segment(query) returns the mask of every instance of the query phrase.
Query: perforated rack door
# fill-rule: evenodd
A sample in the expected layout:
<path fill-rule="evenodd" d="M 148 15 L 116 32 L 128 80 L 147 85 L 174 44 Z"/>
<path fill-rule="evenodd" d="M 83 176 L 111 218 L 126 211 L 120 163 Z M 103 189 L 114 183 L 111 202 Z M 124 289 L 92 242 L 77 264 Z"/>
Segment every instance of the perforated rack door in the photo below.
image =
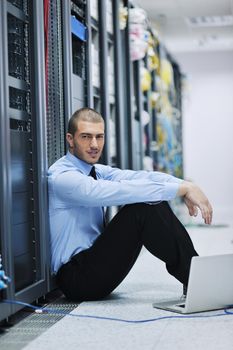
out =
<path fill-rule="evenodd" d="M 47 237 L 45 230 L 46 204 L 45 161 L 44 136 L 45 130 L 43 122 L 45 106 L 43 99 L 43 87 L 44 67 L 43 46 L 44 48 L 43 22 L 38 20 L 43 12 L 43 3 L 29 0 L 1 0 L 0 5 L 0 21 L 1 25 L 0 36 L 0 72 L 1 76 L 0 103 L 0 197 L 2 204 L 0 210 L 1 252 L 3 256 L 5 269 L 12 280 L 6 291 L 5 297 L 30 302 L 45 294 L 47 290 L 45 271 L 47 264 L 45 256 Z M 20 307 L 11 306 L 10 312 L 15 313 Z M 0 320 L 4 316 L 1 305 Z"/>
<path fill-rule="evenodd" d="M 47 77 L 46 81 L 47 85 L 47 147 L 48 165 L 50 165 L 56 160 L 65 154 L 65 139 L 64 110 L 63 72 L 63 59 L 62 36 L 62 27 L 61 4 L 61 0 L 47 0 L 45 5 L 48 6 L 48 27 L 46 47 L 47 53 L 47 60 L 46 65 Z"/>
<path fill-rule="evenodd" d="M 9 90 L 10 137 L 11 149 L 11 174 L 12 202 L 11 221 L 14 262 L 14 274 L 15 292 L 18 292 L 24 288 L 32 284 L 37 280 L 36 273 L 36 233 L 34 200 L 37 190 L 34 185 L 36 171 L 33 160 L 33 146 L 34 140 L 31 127 L 32 122 L 31 99 L 31 67 L 30 26 L 32 25 L 29 21 L 29 5 L 27 0 L 17 1 L 9 1 L 13 6 L 8 8 L 7 18 L 8 38 L 8 56 Z"/>

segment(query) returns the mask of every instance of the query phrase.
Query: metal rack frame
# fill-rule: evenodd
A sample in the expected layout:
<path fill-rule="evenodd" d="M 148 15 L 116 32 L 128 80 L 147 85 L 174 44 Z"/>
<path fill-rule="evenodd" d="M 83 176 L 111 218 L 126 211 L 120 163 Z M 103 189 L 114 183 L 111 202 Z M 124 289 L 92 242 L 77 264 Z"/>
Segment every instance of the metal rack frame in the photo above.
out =
<path fill-rule="evenodd" d="M 10 136 L 9 132 L 8 121 L 5 117 L 7 113 L 8 102 L 7 79 L 5 72 L 5 68 L 7 64 L 8 59 L 6 50 L 2 50 L 2 54 L 0 56 L 0 71 L 1 75 L 0 84 L 1 87 L 0 91 L 5 91 L 6 93 L 0 95 L 0 161 L 2 166 L 0 168 L 0 192 L 2 196 L 0 203 L 0 236 L 1 244 L 0 244 L 4 268 L 9 276 L 12 275 L 11 244 L 11 236 L 5 233 L 10 232 L 11 224 L 10 212 L 9 211 L 11 194 L 9 170 L 10 168 L 10 149 L 9 144 Z M 0 12 L 2 20 L 0 22 L 1 29 L 0 34 L 0 47 L 5 48 L 7 44 L 7 20 L 6 15 L 7 9 L 7 5 L 6 1 L 0 1 Z M 0 320 L 5 318 L 12 314 L 12 305 L 2 304 L 0 306 Z M 1 292 L 1 297 L 12 298 L 12 289 L 10 285 L 8 289 Z"/>

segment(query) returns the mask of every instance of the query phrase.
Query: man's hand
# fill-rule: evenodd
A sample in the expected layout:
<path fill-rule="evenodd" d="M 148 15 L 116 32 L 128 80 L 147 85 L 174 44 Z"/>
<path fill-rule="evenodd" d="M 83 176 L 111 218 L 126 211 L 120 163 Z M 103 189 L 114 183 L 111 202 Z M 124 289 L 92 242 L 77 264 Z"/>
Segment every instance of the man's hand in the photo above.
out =
<path fill-rule="evenodd" d="M 184 201 L 189 211 L 190 216 L 197 216 L 199 207 L 199 211 L 200 210 L 205 223 L 207 224 L 211 224 L 212 220 L 212 216 L 213 212 L 212 207 L 208 199 L 202 191 L 198 186 L 192 183 L 187 181 L 183 181 L 180 186 L 179 190 L 178 191 L 178 196 L 182 196 L 184 197 Z"/>

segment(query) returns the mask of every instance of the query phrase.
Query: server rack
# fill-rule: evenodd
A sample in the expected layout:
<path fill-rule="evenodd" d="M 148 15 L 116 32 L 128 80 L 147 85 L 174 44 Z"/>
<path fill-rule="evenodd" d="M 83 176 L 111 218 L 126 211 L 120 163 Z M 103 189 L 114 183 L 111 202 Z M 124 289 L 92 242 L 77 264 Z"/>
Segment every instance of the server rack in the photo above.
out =
<path fill-rule="evenodd" d="M 103 15 L 106 19 L 106 25 L 107 59 L 107 70 L 106 74 L 108 86 L 108 98 L 107 103 L 108 101 L 109 117 L 109 126 L 108 124 L 109 130 L 109 161 L 112 166 L 118 166 L 119 162 L 118 160 L 117 145 L 117 136 L 116 132 L 118 120 L 116 113 L 116 103 L 118 102 L 116 99 L 115 82 L 116 78 L 115 71 L 115 52 L 117 49 L 115 44 L 114 27 L 114 12 L 113 1 L 107 0 L 105 8 L 103 6 L 104 4 L 102 3 L 102 10 Z M 105 14 L 103 10 L 104 10 L 105 9 Z"/>
<path fill-rule="evenodd" d="M 145 150 L 144 155 L 152 159 L 151 145 L 152 139 L 152 128 L 153 130 L 152 120 L 150 119 L 148 123 L 144 126 L 145 142 Z M 150 97 L 152 89 L 151 84 L 148 90 L 144 92 L 143 97 L 143 108 L 150 116 L 151 118 L 152 112 L 151 103 L 150 101 Z M 146 69 L 149 69 L 148 59 L 148 55 L 147 53 L 144 59 L 144 62 Z"/>
<path fill-rule="evenodd" d="M 9 171 L 10 167 L 9 132 L 8 121 L 5 117 L 8 104 L 8 99 L 6 94 L 1 93 L 0 96 L 0 160 L 1 164 L 0 171 L 0 191 L 1 195 L 0 206 L 0 252 L 2 256 L 2 265 L 8 275 L 12 272 L 11 261 L 11 253 L 10 248 L 11 242 L 10 235 L 6 234 L 6 232 L 10 232 L 10 222 L 9 211 L 8 209 L 10 204 L 9 197 L 10 190 Z M 5 13 L 6 13 L 7 2 L 0 2 L 0 11 L 1 19 L 0 24 L 1 28 L 0 33 L 0 47 L 3 48 L 7 46 L 7 26 Z M 7 62 L 7 57 L 3 50 L 1 50 L 0 59 L 0 74 L 2 78 L 0 80 L 0 91 L 5 91 L 7 76 L 6 78 L 5 69 Z M 0 304 L 0 321 L 12 314 L 12 306 L 8 304 Z M 11 296 L 9 289 L 0 291 L 0 299 Z"/>
<path fill-rule="evenodd" d="M 162 44 L 160 44 L 159 49 L 160 61 L 165 60 L 170 68 L 166 72 L 165 77 L 169 78 L 170 82 L 165 90 L 161 89 L 160 93 L 161 97 L 165 97 L 167 108 L 160 104 L 158 112 L 158 124 L 160 128 L 160 139 L 158 153 L 158 166 L 159 170 L 166 172 L 178 177 L 183 177 L 183 166 L 182 143 L 182 116 L 181 93 L 181 73 L 178 65 Z M 164 80 L 162 69 L 160 69 L 160 78 Z M 165 141 L 161 140 L 163 137 Z"/>
<path fill-rule="evenodd" d="M 63 68 L 64 80 L 63 84 L 64 88 L 64 116 L 65 120 L 64 125 L 67 130 L 67 122 L 69 118 L 72 114 L 73 109 L 72 108 L 72 51 L 72 45 L 71 22 L 71 7 L 72 5 L 70 1 L 62 1 L 61 5 L 62 9 L 62 26 L 63 30 L 62 31 L 63 53 Z"/>
<path fill-rule="evenodd" d="M 123 66 L 125 79 L 125 86 L 124 90 L 125 94 L 125 120 L 127 121 L 126 126 L 128 141 L 127 153 L 128 163 L 129 168 L 137 170 L 138 166 L 137 167 L 138 160 L 137 153 L 135 152 L 136 142 L 136 137 L 135 130 L 136 132 L 135 123 L 135 117 L 134 113 L 135 107 L 135 100 L 134 93 L 135 95 L 134 82 L 133 78 L 135 74 L 134 75 L 133 65 L 130 58 L 130 51 L 129 28 L 129 15 L 127 18 L 127 24 L 124 32 L 122 36 L 122 41 L 124 49 L 123 48 L 124 56 L 124 62 Z M 123 3 L 127 10 L 132 6 L 129 0 L 125 0 Z"/>
<path fill-rule="evenodd" d="M 133 96 L 130 97 L 133 98 L 133 135 L 134 135 L 133 142 L 133 152 L 134 156 L 133 161 L 133 169 L 138 170 L 143 169 L 143 159 L 144 155 L 143 148 L 143 135 L 142 114 L 144 102 L 144 97 L 141 90 L 141 84 L 140 69 L 141 63 L 138 59 L 138 61 L 131 62 L 133 74 L 132 81 L 133 79 Z"/>
<path fill-rule="evenodd" d="M 175 126 L 174 124 L 177 145 L 176 149 L 175 160 L 176 163 L 174 171 L 174 175 L 178 177 L 183 178 L 184 175 L 183 170 L 183 141 L 182 132 L 183 128 L 182 123 L 182 73 L 181 73 L 179 65 L 172 58 L 171 60 L 172 64 L 174 73 L 174 81 L 175 89 L 176 93 L 174 102 L 173 102 L 175 110 L 178 112 L 175 116 Z"/>
<path fill-rule="evenodd" d="M 120 5 L 120 0 L 114 0 L 113 3 L 113 21 L 114 41 L 115 45 L 114 56 L 114 71 L 115 75 L 114 77 L 115 99 L 116 130 L 117 166 L 123 169 L 128 168 L 129 164 L 128 157 L 128 143 L 127 124 L 127 120 L 125 104 L 125 68 L 124 62 L 125 64 L 125 31 L 121 30 L 120 27 L 119 11 Z"/>
<path fill-rule="evenodd" d="M 151 109 L 152 125 L 152 135 L 151 150 L 153 162 L 154 171 L 158 169 L 158 149 L 157 130 L 157 109 L 155 103 L 156 103 L 154 100 L 154 106 L 153 104 Z M 152 75 L 152 92 L 155 93 L 156 93 L 157 89 L 156 78 L 156 74 L 157 74 L 155 70 L 153 70 Z"/>
<path fill-rule="evenodd" d="M 67 103 L 64 88 L 63 51 L 62 28 L 62 4 L 60 0 L 45 0 L 44 4 L 45 10 L 45 22 L 47 25 L 45 28 L 45 47 L 46 55 L 45 59 L 46 67 L 46 108 L 47 130 L 47 150 L 48 166 L 64 155 L 65 151 L 65 106 Z"/>
<path fill-rule="evenodd" d="M 106 144 L 104 149 L 103 162 L 113 166 L 120 166 L 125 163 L 124 150 L 121 142 L 124 138 L 123 129 L 123 115 L 117 112 L 123 112 L 123 102 L 122 85 L 123 77 L 121 72 L 120 39 L 119 16 L 119 1 L 106 0 L 100 1 L 87 1 L 88 13 L 87 19 L 88 39 L 88 54 L 87 64 L 88 68 L 87 79 L 88 83 L 87 90 L 87 97 L 88 105 L 94 108 L 101 113 L 105 121 Z M 119 132 L 121 136 L 118 140 Z"/>
<path fill-rule="evenodd" d="M 106 144 L 104 150 L 104 162 L 107 164 L 111 164 L 110 145 L 110 121 L 111 123 L 110 110 L 109 82 L 108 78 L 109 74 L 108 56 L 109 52 L 108 43 L 108 37 L 109 37 L 107 29 L 107 0 L 98 1 L 99 19 L 99 48 L 100 70 L 100 105 L 101 113 L 105 121 L 105 139 Z"/>
<path fill-rule="evenodd" d="M 87 97 L 86 88 L 87 90 L 87 85 L 86 81 L 87 75 L 87 52 L 86 54 L 87 47 L 86 43 L 87 39 L 86 14 L 87 9 L 84 1 L 76 0 L 71 2 L 71 26 L 72 54 L 72 75 L 72 112 L 86 105 Z"/>
<path fill-rule="evenodd" d="M 87 26 L 88 24 L 89 56 L 89 73 L 88 100 L 89 106 L 94 109 L 101 113 L 101 91 L 100 72 L 101 68 L 100 57 L 100 42 L 99 19 L 99 7 L 98 0 L 91 1 L 89 0 L 87 6 L 88 4 L 88 19 Z"/>
<path fill-rule="evenodd" d="M 122 66 L 122 62 L 126 63 L 122 55 L 121 32 L 119 26 L 119 7 L 120 1 L 104 0 L 105 1 L 94 0 L 90 1 L 75 0 L 62 2 L 63 43 L 64 77 L 64 96 L 65 126 L 73 111 L 81 107 L 86 106 L 94 108 L 102 114 L 105 120 L 106 130 L 106 144 L 103 157 L 103 162 L 115 166 L 128 167 L 128 162 L 126 159 L 127 135 L 125 125 L 127 118 L 124 108 L 123 79 Z M 75 26 L 79 28 L 75 32 Z"/>
<path fill-rule="evenodd" d="M 1 242 L 3 261 L 7 274 L 12 278 L 12 282 L 3 293 L 3 297 L 23 301 L 30 302 L 36 299 L 47 291 L 46 284 L 47 249 L 46 222 L 46 210 L 47 202 L 46 197 L 45 138 L 43 120 L 45 113 L 45 94 L 43 77 L 44 69 L 44 38 L 41 32 L 41 18 L 43 18 L 43 5 L 36 1 L 20 0 L 3 0 L 1 4 L 1 24 L 2 28 L 1 39 L 2 48 L 1 53 L 2 86 L 1 107 L 1 177 L 1 202 L 5 204 L 1 208 Z M 21 307 L 12 305 L 10 312 L 14 312 Z M 0 308 L 7 308 L 0 303 Z M 1 312 L 1 320 L 5 314 Z"/>
<path fill-rule="evenodd" d="M 158 166 L 158 159 L 157 155 L 158 151 L 157 134 L 157 110 L 153 95 L 151 94 L 156 94 L 157 89 L 157 85 L 156 80 L 158 76 L 158 66 L 151 67 L 151 61 L 150 60 L 148 52 L 143 59 L 143 66 L 150 71 L 151 81 L 149 89 L 143 93 L 143 107 L 144 111 L 148 113 L 150 117 L 149 121 L 144 127 L 145 142 L 144 155 L 145 157 L 149 157 L 151 160 L 151 170 L 157 170 Z M 153 49 L 154 53 L 158 54 L 158 46 L 157 39 L 149 27 L 148 29 L 150 32 L 151 38 L 153 45 L 151 43 L 151 49 Z"/>

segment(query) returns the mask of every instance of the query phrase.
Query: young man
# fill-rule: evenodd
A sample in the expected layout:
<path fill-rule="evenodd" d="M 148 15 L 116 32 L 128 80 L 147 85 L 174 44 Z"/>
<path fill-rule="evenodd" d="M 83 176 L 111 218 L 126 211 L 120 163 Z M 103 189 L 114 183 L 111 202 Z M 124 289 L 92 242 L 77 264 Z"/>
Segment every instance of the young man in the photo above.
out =
<path fill-rule="evenodd" d="M 210 203 L 200 188 L 191 183 L 163 173 L 142 171 L 122 170 L 97 163 L 102 153 L 104 145 L 104 121 L 100 114 L 89 108 L 82 108 L 74 113 L 70 120 L 66 137 L 69 147 L 68 154 L 55 162 L 48 171 L 49 198 L 49 208 L 51 239 L 52 271 L 56 274 L 58 285 L 68 299 L 79 301 L 100 299 L 111 293 L 124 279 L 134 264 L 143 245 L 154 255 L 165 262 L 168 272 L 178 279 L 183 285 L 187 287 L 191 258 L 197 254 L 187 232 L 172 211 L 167 202 L 177 196 L 182 196 L 191 216 L 196 216 L 199 209 L 206 224 L 210 224 L 212 219 L 212 209 Z M 105 225 L 103 207 L 108 206 L 123 206 L 107 226 Z"/>

